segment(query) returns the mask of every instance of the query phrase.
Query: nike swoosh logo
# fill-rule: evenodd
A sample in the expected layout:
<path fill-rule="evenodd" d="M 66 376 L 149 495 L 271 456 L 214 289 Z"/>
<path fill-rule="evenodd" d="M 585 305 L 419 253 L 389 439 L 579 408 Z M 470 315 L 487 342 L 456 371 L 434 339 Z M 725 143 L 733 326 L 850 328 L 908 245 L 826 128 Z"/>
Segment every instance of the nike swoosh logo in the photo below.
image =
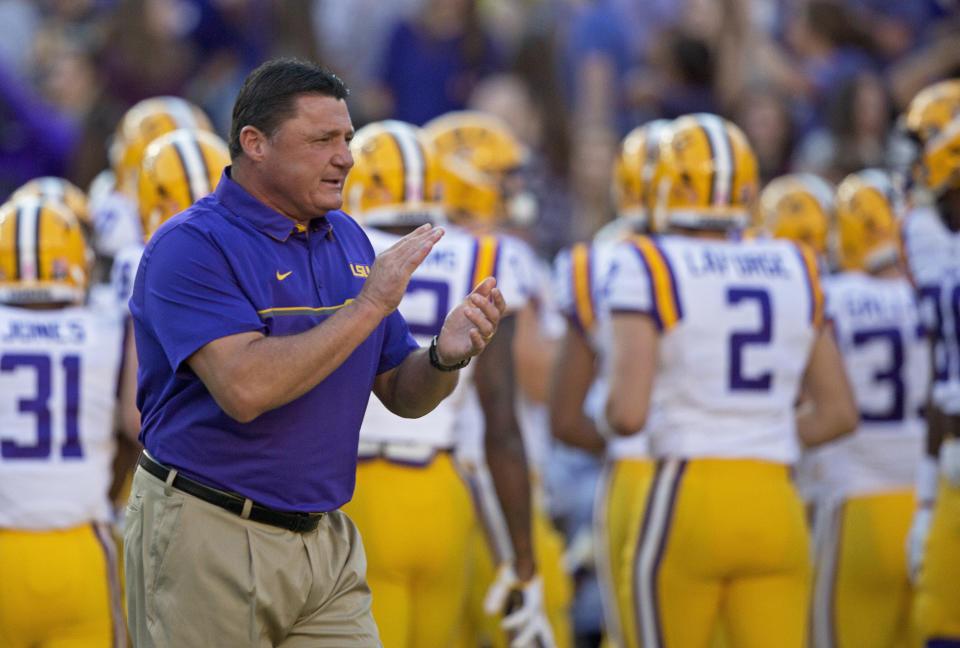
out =
<path fill-rule="evenodd" d="M 281 274 L 278 269 L 276 272 L 276 278 L 281 281 L 288 277 L 292 272 L 293 271 L 288 271 L 288 272 Z"/>

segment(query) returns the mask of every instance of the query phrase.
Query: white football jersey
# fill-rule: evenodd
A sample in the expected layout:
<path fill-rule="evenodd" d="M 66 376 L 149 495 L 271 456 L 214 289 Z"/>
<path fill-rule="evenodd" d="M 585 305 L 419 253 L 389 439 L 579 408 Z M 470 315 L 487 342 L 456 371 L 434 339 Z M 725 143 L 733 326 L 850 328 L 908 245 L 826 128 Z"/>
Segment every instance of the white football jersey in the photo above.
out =
<path fill-rule="evenodd" d="M 413 274 L 399 308 L 416 340 L 423 346 L 427 346 L 434 335 L 439 334 L 446 315 L 463 300 L 484 277 L 494 275 L 510 310 L 514 310 L 526 303 L 527 296 L 517 274 L 508 270 L 518 262 L 511 245 L 495 236 L 476 237 L 455 226 L 444 225 L 446 232 Z M 472 366 L 462 370 L 457 388 L 429 414 L 417 419 L 406 419 L 391 413 L 375 396 L 370 399 L 360 432 L 360 440 L 378 442 L 404 442 L 428 444 L 438 448 L 453 448 L 459 440 L 459 431 L 463 426 L 464 410 L 472 384 Z M 401 237 L 370 228 L 366 231 L 377 254 L 392 245 Z"/>
<path fill-rule="evenodd" d="M 920 458 L 926 426 L 920 411 L 926 400 L 930 379 L 929 353 L 912 286 L 906 279 L 879 279 L 860 273 L 844 273 L 823 280 L 827 317 L 833 323 L 835 335 L 858 406 L 861 422 L 855 433 L 816 449 L 812 452 L 816 476 L 824 494 L 849 495 L 912 487 Z"/>
<path fill-rule="evenodd" d="M 578 244 L 569 249 L 561 251 L 555 262 L 555 279 L 560 307 L 570 322 L 584 333 L 596 357 L 596 375 L 584 402 L 584 413 L 594 421 L 602 421 L 603 414 L 609 389 L 608 375 L 610 368 L 612 334 L 609 312 L 603 305 L 606 292 L 606 282 L 616 246 L 615 240 L 591 244 Z M 609 439 L 606 448 L 607 456 L 612 459 L 627 458 L 643 458 L 649 456 L 649 436 L 642 432 L 633 435 Z"/>
<path fill-rule="evenodd" d="M 103 192 L 91 200 L 90 209 L 94 232 L 94 248 L 98 255 L 113 257 L 126 246 L 141 244 L 143 240 L 143 233 L 136 201 L 118 190 L 107 192 Z"/>
<path fill-rule="evenodd" d="M 0 527 L 36 530 L 66 528 L 93 521 L 108 521 L 112 513 L 107 493 L 112 479 L 111 465 L 115 452 L 114 415 L 123 341 L 123 319 L 115 309 L 70 308 L 42 311 L 0 306 Z"/>
<path fill-rule="evenodd" d="M 514 237 L 499 234 L 480 238 L 483 240 L 497 240 L 499 250 L 495 267 L 495 275 L 507 305 L 507 314 L 513 313 L 525 307 L 537 288 L 532 271 L 534 253 L 526 243 Z M 462 400 L 456 404 L 459 409 L 456 424 L 456 456 L 458 461 L 468 466 L 481 466 L 485 464 L 484 441 L 485 420 L 476 390 L 472 381 L 472 367 L 470 372 L 461 376 L 460 384 L 470 388 L 464 390 Z M 523 435 L 523 415 L 521 411 L 521 399 L 518 395 L 516 402 L 518 422 Z M 479 272 L 474 272 L 477 278 L 483 275 Z"/>
<path fill-rule="evenodd" d="M 934 354 L 934 382 L 932 388 L 933 402 L 946 413 L 960 416 L 960 233 L 953 233 L 945 226 L 934 207 L 925 206 L 912 209 L 903 221 L 902 237 L 909 270 L 918 291 L 922 321 L 926 327 L 936 335 Z"/>
<path fill-rule="evenodd" d="M 145 246 L 141 242 L 124 246 L 115 254 L 111 268 L 110 277 L 110 287 L 116 302 L 125 313 L 129 310 L 128 302 L 132 295 L 135 278 Z"/>
<path fill-rule="evenodd" d="M 654 238 L 638 237 L 617 246 L 609 278 L 607 304 L 613 313 L 627 311 L 649 314 L 661 331 L 657 372 L 653 385 L 647 427 L 654 457 L 692 457 L 750 458 L 793 464 L 799 455 L 794 408 L 803 374 L 822 318 L 823 300 L 814 253 L 783 240 L 728 241 L 666 236 Z"/>

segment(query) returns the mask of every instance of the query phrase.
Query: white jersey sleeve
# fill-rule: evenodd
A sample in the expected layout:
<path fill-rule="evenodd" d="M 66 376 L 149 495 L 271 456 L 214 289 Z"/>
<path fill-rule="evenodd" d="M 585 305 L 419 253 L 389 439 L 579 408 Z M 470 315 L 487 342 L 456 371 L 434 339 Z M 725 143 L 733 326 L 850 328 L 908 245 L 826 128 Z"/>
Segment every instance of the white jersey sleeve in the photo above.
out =
<path fill-rule="evenodd" d="M 921 286 L 938 281 L 945 268 L 958 262 L 954 256 L 957 251 L 953 236 L 945 226 L 933 206 L 919 206 L 910 210 L 904 218 L 901 225 L 901 236 L 908 269 L 916 285 Z"/>
<path fill-rule="evenodd" d="M 611 311 L 631 311 L 654 315 L 654 297 L 652 289 L 652 279 L 634 240 L 628 240 L 617 245 L 612 257 L 606 279 L 606 308 Z"/>
<path fill-rule="evenodd" d="M 66 528 L 93 521 L 109 521 L 111 512 L 107 493 L 112 477 L 111 466 L 115 450 L 114 417 L 117 384 L 122 355 L 123 321 L 115 309 L 68 308 L 41 312 L 0 306 L 0 528 L 41 529 Z"/>
<path fill-rule="evenodd" d="M 794 406 L 814 339 L 821 324 L 823 303 L 815 256 L 787 241 L 726 241 L 667 236 L 653 239 L 640 236 L 618 248 L 609 285 L 609 307 L 615 315 L 619 309 L 650 314 L 661 332 L 648 426 L 654 457 L 703 457 L 752 458 L 783 463 L 795 463 L 799 452 L 795 426 Z"/>

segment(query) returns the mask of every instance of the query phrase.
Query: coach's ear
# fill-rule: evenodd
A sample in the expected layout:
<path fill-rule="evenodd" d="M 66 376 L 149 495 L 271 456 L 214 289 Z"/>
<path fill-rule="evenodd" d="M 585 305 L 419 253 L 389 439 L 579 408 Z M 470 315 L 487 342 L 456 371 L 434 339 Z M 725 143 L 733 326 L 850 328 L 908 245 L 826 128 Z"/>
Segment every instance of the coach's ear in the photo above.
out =
<path fill-rule="evenodd" d="M 264 158 L 264 149 L 267 143 L 267 137 L 262 131 L 251 125 L 247 125 L 242 128 L 239 134 L 239 141 L 245 157 L 249 158 L 251 161 L 259 163 Z"/>

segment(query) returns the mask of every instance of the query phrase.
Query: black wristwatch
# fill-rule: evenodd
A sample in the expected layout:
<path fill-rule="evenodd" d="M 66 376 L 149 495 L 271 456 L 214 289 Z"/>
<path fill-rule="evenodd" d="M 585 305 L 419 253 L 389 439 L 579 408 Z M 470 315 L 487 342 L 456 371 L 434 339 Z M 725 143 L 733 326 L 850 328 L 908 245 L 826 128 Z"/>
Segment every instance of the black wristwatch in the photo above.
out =
<path fill-rule="evenodd" d="M 469 357 L 453 365 L 445 365 L 440 363 L 437 352 L 438 337 L 436 334 L 432 339 L 429 348 L 429 360 L 431 365 L 437 370 L 447 372 L 455 371 L 466 367 L 469 363 L 471 358 Z"/>

